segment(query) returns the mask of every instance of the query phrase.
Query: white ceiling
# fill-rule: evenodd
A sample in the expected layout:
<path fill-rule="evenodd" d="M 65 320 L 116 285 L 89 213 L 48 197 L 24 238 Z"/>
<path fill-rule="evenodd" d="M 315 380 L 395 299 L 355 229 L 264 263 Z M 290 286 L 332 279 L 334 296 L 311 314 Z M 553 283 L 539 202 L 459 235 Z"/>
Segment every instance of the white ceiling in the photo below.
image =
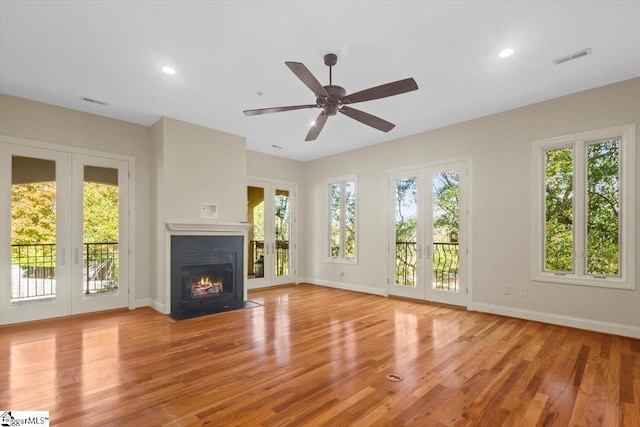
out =
<path fill-rule="evenodd" d="M 300 160 L 308 160 L 385 141 L 603 85 L 640 76 L 640 1 L 372 1 L 368 2 L 236 1 L 146 1 L 0 1 L 0 92 L 145 125 L 152 124 L 162 115 L 247 137 L 248 149 Z M 328 69 L 323 62 L 324 53 L 337 53 L 339 62 L 333 69 L 333 83 L 345 87 L 349 93 L 412 76 L 418 82 L 418 91 L 360 104 L 356 107 L 398 125 L 387 135 L 342 115 L 330 118 L 316 142 L 304 142 L 310 121 L 319 114 L 319 109 L 303 110 L 248 117 L 241 112 L 246 109 L 315 103 L 314 94 L 285 66 L 284 61 L 303 62 L 322 84 L 328 84 Z M 550 60 L 590 47 L 594 55 L 556 66 Z M 500 60 L 497 53 L 508 46 L 516 50 L 513 56 Z M 166 64 L 175 67 L 177 74 L 169 77 L 159 70 Z M 81 101 L 82 96 L 105 101 L 106 107 Z"/>

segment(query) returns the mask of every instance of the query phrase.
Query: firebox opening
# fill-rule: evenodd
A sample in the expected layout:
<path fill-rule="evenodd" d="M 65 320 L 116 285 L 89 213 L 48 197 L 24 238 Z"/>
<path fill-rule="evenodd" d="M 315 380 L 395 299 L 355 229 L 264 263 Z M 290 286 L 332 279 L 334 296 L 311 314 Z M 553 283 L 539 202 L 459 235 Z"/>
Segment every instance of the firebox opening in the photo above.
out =
<path fill-rule="evenodd" d="M 183 289 L 182 296 L 183 302 L 187 302 L 207 298 L 213 298 L 233 293 L 233 264 L 229 263 L 222 264 L 190 265 L 182 266 Z"/>

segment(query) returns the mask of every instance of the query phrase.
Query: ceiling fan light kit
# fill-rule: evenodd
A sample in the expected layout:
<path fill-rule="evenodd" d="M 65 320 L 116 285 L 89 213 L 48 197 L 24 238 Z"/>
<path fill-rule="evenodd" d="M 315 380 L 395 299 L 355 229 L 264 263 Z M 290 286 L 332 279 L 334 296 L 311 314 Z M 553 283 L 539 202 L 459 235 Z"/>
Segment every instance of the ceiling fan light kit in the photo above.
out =
<path fill-rule="evenodd" d="M 337 55 L 330 53 L 324 56 L 324 62 L 329 68 L 329 85 L 323 86 L 313 75 L 304 64 L 297 62 L 285 62 L 286 66 L 316 95 L 316 103 L 313 104 L 245 110 L 244 114 L 249 116 L 311 108 L 322 108 L 321 113 L 312 125 L 304 141 L 313 141 L 318 137 L 329 116 L 334 116 L 339 112 L 364 124 L 384 132 L 389 132 L 396 125 L 378 117 L 357 109 L 347 106 L 351 104 L 383 98 L 419 89 L 413 77 L 381 85 L 348 95 L 345 89 L 332 83 L 332 68 L 337 62 Z"/>

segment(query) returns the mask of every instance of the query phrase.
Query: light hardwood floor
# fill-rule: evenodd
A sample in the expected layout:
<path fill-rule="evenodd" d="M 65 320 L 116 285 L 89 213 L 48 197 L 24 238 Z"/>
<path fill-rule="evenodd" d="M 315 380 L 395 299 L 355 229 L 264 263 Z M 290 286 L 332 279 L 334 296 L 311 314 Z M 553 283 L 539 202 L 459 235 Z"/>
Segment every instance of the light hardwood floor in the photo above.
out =
<path fill-rule="evenodd" d="M 298 285 L 250 292 L 250 299 L 264 306 L 175 322 L 150 308 L 103 313 L 10 326 L 0 328 L 0 410 L 51 410 L 52 425 L 89 426 L 227 425 L 428 426 L 508 426 L 563 425 L 640 426 L 640 341 L 632 339 L 445 307 L 306 285 Z M 389 372 L 404 377 L 399 383 L 385 379 Z"/>

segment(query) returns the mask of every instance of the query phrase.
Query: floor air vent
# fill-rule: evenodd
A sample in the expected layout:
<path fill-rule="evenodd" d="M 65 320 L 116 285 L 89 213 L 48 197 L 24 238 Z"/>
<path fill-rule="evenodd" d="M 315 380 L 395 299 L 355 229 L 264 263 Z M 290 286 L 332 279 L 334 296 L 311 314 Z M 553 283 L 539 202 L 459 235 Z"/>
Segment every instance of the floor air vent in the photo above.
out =
<path fill-rule="evenodd" d="M 592 49 L 588 48 L 583 50 L 551 60 L 556 65 L 557 65 L 574 60 L 575 60 L 588 55 L 591 55 L 591 50 Z"/>

